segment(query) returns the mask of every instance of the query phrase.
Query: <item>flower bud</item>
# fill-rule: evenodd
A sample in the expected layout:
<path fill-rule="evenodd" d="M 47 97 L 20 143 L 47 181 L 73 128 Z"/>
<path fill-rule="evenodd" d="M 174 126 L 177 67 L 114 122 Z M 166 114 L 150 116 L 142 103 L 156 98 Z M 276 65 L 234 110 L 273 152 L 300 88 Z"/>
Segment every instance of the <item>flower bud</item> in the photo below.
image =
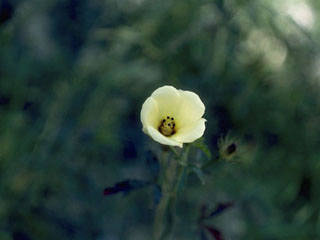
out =
<path fill-rule="evenodd" d="M 219 150 L 219 154 L 221 158 L 226 160 L 230 160 L 234 157 L 237 152 L 237 145 L 235 141 L 231 139 L 228 138 L 228 136 L 224 138 L 222 138 L 220 139 L 218 144 Z"/>

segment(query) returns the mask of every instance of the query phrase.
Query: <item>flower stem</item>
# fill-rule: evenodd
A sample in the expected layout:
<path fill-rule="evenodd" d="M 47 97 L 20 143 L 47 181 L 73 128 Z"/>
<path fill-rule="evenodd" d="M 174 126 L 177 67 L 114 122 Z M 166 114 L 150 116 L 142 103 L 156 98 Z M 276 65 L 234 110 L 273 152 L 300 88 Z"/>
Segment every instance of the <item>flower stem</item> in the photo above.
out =
<path fill-rule="evenodd" d="M 218 157 L 212 159 L 202 166 L 201 169 L 204 170 L 210 167 L 212 167 L 210 166 L 217 162 L 221 159 L 220 155 L 216 156 Z"/>
<path fill-rule="evenodd" d="M 185 172 L 188 165 L 188 158 L 190 145 L 187 145 L 185 151 L 182 156 L 181 159 L 177 162 L 181 164 L 179 171 L 176 184 L 175 185 L 175 192 L 177 195 L 180 191 L 182 187 L 181 187 L 183 183 Z"/>
<path fill-rule="evenodd" d="M 184 176 L 187 164 L 179 165 L 179 161 L 175 161 L 174 159 L 169 159 L 167 166 L 163 163 L 166 159 L 165 153 L 162 153 L 161 163 L 163 175 L 162 180 L 161 187 L 162 193 L 162 197 L 156 209 L 155 218 L 154 223 L 153 240 L 163 240 L 167 239 L 170 235 L 172 231 L 174 224 L 174 220 L 175 210 L 176 206 L 177 194 L 180 190 L 180 187 L 184 178 L 182 177 Z M 175 157 L 179 156 L 181 162 L 187 163 L 187 161 L 189 150 L 189 146 L 187 146 L 183 155 L 178 155 L 177 152 L 173 152 L 175 155 Z"/>
<path fill-rule="evenodd" d="M 152 240 L 161 240 L 166 238 L 170 233 L 172 228 L 173 222 L 174 199 L 173 194 L 172 187 L 176 176 L 177 168 L 177 161 L 168 161 L 167 165 L 163 164 L 166 160 L 166 154 L 162 153 L 161 162 L 162 162 L 161 167 L 162 174 L 161 185 L 162 197 L 156 209 L 154 224 L 153 236 Z"/>

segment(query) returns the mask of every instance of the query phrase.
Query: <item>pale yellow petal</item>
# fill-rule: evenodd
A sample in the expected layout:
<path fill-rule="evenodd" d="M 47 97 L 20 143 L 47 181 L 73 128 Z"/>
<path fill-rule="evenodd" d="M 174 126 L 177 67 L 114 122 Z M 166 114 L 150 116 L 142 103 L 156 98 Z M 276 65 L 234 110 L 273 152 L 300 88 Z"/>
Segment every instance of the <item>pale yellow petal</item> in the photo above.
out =
<path fill-rule="evenodd" d="M 149 136 L 154 140 L 162 144 L 167 145 L 174 146 L 178 146 L 182 148 L 183 143 L 174 140 L 171 138 L 167 137 L 163 135 L 157 130 L 154 127 L 148 126 L 146 130 L 147 130 Z"/>
<path fill-rule="evenodd" d="M 143 125 L 143 131 L 146 132 L 147 125 L 148 126 L 158 127 L 160 120 L 161 119 L 159 115 L 158 109 L 158 105 L 156 101 L 151 97 L 148 97 L 144 103 L 143 103 L 140 115 L 141 121 Z"/>
<path fill-rule="evenodd" d="M 179 142 L 189 143 L 194 141 L 202 136 L 205 130 L 205 124 L 206 120 L 202 118 L 192 124 L 189 125 L 179 129 L 177 131 L 171 138 Z"/>
<path fill-rule="evenodd" d="M 167 116 L 174 117 L 175 117 L 180 108 L 181 104 L 181 98 L 180 93 L 178 90 L 171 86 L 164 86 L 157 89 L 152 93 L 151 97 L 155 99 L 155 100 L 158 104 L 159 113 L 163 119 Z"/>
<path fill-rule="evenodd" d="M 205 107 L 203 103 L 197 94 L 194 93 L 189 91 L 185 91 L 179 90 L 181 97 L 181 104 L 178 112 L 176 116 L 177 124 L 178 127 L 183 127 L 191 124 L 195 122 L 200 119 L 203 115 L 205 111 Z"/>

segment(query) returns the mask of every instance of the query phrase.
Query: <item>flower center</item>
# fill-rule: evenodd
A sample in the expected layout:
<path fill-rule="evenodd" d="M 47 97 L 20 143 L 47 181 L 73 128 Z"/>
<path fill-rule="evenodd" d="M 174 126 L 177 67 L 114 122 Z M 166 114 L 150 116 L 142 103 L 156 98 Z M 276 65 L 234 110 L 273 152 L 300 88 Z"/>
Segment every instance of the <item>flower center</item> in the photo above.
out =
<path fill-rule="evenodd" d="M 158 129 L 164 136 L 171 136 L 176 132 L 175 129 L 175 125 L 174 118 L 169 116 L 167 116 L 167 118 L 162 120 Z"/>

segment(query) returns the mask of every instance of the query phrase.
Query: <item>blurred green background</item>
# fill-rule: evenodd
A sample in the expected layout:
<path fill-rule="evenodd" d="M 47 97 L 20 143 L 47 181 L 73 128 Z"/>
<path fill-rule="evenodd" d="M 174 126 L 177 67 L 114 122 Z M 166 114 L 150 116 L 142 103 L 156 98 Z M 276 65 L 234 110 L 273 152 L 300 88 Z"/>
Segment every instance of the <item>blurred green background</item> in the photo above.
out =
<path fill-rule="evenodd" d="M 154 212 L 152 188 L 145 188 L 124 197 L 120 194 L 104 197 L 102 193 L 104 188 L 124 179 L 150 179 L 150 171 L 146 163 L 148 148 L 159 146 L 141 132 L 140 111 L 143 102 L 158 86 L 169 85 L 198 93 L 205 104 L 207 124 L 205 140 L 214 155 L 217 151 L 217 141 L 228 133 L 240 141 L 238 159 L 235 163 L 218 163 L 204 185 L 192 175 L 177 207 L 178 215 L 173 239 L 199 239 L 196 221 L 200 207 L 204 203 L 211 207 L 220 202 L 233 201 L 234 206 L 209 222 L 221 231 L 227 240 L 288 239 L 307 240 L 320 239 L 320 104 L 319 97 L 320 75 L 320 2 L 316 0 L 255 0 L 69 0 L 0 0 L 0 240 L 72 239 L 123 240 L 150 240 Z"/>

